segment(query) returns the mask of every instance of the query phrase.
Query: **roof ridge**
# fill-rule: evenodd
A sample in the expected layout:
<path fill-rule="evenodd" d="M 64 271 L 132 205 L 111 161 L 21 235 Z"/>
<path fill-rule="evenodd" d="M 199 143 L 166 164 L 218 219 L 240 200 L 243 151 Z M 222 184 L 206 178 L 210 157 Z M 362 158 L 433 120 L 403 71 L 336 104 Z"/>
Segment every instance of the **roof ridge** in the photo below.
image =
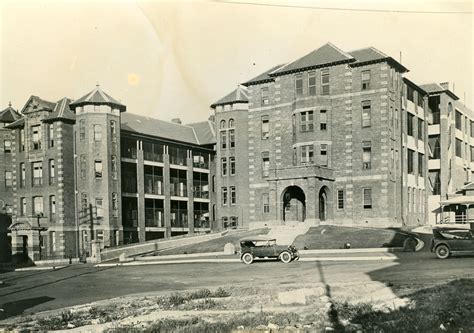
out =
<path fill-rule="evenodd" d="M 369 47 L 369 48 L 376 52 L 385 57 L 390 57 L 390 56 L 372 46 Z"/>
<path fill-rule="evenodd" d="M 338 47 L 332 43 L 330 42 L 328 42 L 324 45 L 328 45 L 334 48 L 341 53 L 350 59 L 351 59 L 355 58 L 353 57 L 349 54 Z"/>

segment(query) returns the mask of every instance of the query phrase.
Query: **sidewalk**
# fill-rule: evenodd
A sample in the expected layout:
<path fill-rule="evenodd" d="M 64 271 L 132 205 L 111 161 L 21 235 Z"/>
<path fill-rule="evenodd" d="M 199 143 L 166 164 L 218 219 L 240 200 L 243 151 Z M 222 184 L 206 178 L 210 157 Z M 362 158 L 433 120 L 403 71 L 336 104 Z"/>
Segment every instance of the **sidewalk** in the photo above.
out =
<path fill-rule="evenodd" d="M 318 250 L 303 250 L 299 251 L 300 255 L 299 261 L 305 262 L 328 261 L 352 261 L 397 260 L 397 256 L 391 253 L 403 250 L 400 248 L 381 248 L 379 249 L 350 249 Z M 122 262 L 115 261 L 96 264 L 95 267 L 135 266 L 146 265 L 179 264 L 202 263 L 240 263 L 240 258 L 238 254 L 229 255 L 222 252 L 216 252 L 214 253 L 191 254 L 183 255 L 155 256 L 139 257 L 132 261 Z M 258 261 L 267 259 L 255 259 Z"/>

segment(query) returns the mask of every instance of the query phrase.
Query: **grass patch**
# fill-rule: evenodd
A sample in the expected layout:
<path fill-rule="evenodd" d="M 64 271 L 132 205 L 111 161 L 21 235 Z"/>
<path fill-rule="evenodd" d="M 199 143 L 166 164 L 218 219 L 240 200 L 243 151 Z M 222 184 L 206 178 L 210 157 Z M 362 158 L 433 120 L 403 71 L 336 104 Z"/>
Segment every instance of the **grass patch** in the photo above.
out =
<path fill-rule="evenodd" d="M 298 249 L 337 249 L 344 248 L 344 243 L 350 243 L 352 248 L 371 248 L 394 247 L 403 247 L 403 243 L 407 236 L 391 229 L 378 229 L 355 227 L 329 226 L 323 226 L 311 227 L 306 234 L 298 236 L 293 243 Z"/>
<path fill-rule="evenodd" d="M 225 244 L 230 243 L 234 244 L 237 252 L 240 248 L 240 239 L 247 237 L 249 237 L 268 234 L 269 230 L 268 228 L 261 228 L 263 229 L 258 229 L 246 231 L 220 237 L 220 238 L 196 244 L 192 244 L 158 252 L 157 255 L 166 255 L 189 254 L 199 253 L 216 252 L 220 252 L 224 251 Z"/>
<path fill-rule="evenodd" d="M 474 298 L 474 279 L 460 279 L 443 285 L 421 290 L 408 296 L 412 301 L 412 305 L 390 311 L 382 311 L 374 309 L 372 305 L 366 304 L 350 305 L 346 303 L 335 303 L 334 309 L 340 322 L 350 323 L 345 325 L 346 331 L 356 330 L 360 329 L 371 332 L 439 332 L 443 331 L 452 332 L 471 332 L 474 327 L 474 310 L 471 303 Z"/>

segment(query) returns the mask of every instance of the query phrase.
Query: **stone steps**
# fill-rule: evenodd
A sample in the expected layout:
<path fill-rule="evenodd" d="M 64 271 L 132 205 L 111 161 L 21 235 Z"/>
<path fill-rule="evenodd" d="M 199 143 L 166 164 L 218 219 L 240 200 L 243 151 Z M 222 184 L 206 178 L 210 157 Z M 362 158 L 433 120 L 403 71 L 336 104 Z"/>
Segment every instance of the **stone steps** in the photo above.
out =
<path fill-rule="evenodd" d="M 275 238 L 278 245 L 291 245 L 294 241 L 296 237 L 307 232 L 311 226 L 309 225 L 296 225 L 292 226 L 278 226 L 272 227 L 270 231 L 267 236 L 270 238 Z"/>

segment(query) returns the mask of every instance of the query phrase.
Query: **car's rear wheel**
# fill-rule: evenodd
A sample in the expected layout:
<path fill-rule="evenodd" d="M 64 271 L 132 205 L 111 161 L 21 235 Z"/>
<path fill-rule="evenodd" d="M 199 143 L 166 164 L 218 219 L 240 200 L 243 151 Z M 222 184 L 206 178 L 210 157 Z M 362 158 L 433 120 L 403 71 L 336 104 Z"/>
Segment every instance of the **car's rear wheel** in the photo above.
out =
<path fill-rule="evenodd" d="M 441 259 L 445 259 L 449 257 L 451 253 L 450 252 L 449 248 L 445 245 L 438 245 L 440 246 L 436 247 L 435 254 L 436 252 L 437 257 Z"/>
<path fill-rule="evenodd" d="M 250 253 L 247 253 L 243 254 L 241 258 L 242 262 L 248 265 L 252 263 L 254 260 L 254 258 L 252 254 Z"/>
<path fill-rule="evenodd" d="M 286 251 L 285 251 L 280 254 L 280 260 L 284 263 L 289 263 L 292 259 L 292 257 L 290 253 Z"/>

